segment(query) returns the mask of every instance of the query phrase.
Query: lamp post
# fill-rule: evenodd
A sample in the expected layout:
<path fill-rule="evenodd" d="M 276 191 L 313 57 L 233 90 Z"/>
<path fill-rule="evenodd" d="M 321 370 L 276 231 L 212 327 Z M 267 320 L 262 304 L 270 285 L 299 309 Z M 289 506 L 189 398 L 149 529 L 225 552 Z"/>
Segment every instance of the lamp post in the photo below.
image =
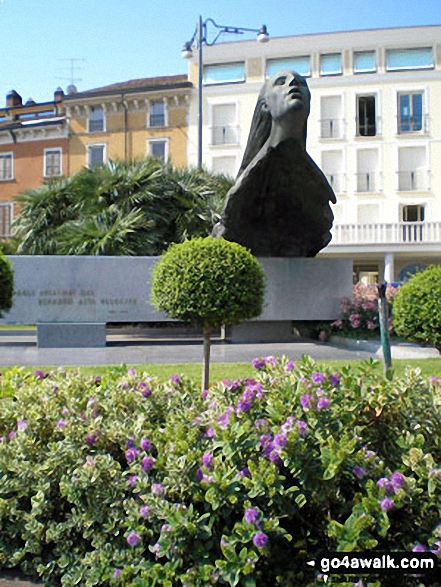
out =
<path fill-rule="evenodd" d="M 218 25 L 213 19 L 209 18 L 204 21 L 200 15 L 196 29 L 190 41 L 185 44 L 182 50 L 182 57 L 190 60 L 193 56 L 193 45 L 195 41 L 199 56 L 198 65 L 198 167 L 202 167 L 202 128 L 203 124 L 202 105 L 203 67 L 203 45 L 212 46 L 215 44 L 222 34 L 242 34 L 248 32 L 253 32 L 257 34 L 257 42 L 264 43 L 270 40 L 266 25 L 262 25 L 259 29 L 255 29 Z M 209 41 L 207 35 L 208 25 L 213 26 L 218 32 L 212 41 Z"/>

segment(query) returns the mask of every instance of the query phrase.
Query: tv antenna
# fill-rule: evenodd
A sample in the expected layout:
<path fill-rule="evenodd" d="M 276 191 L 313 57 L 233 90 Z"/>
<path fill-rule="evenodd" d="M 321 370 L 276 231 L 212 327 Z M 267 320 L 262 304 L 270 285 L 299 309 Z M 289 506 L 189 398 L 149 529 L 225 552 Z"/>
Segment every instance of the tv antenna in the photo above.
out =
<path fill-rule="evenodd" d="M 70 77 L 61 77 L 57 78 L 69 82 L 69 87 L 75 87 L 78 81 L 79 83 L 83 79 L 77 76 L 77 72 L 81 71 L 82 67 L 78 64 L 87 61 L 83 58 L 66 58 L 61 60 L 70 62 Z"/>

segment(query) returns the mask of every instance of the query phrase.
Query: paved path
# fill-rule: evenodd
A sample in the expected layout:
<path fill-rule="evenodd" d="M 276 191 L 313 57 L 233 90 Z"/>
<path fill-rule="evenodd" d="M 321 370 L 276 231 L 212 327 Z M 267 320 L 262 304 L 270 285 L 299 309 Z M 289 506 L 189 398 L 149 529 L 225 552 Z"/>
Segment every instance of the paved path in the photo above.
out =
<path fill-rule="evenodd" d="M 148 340 L 139 335 L 115 334 L 108 334 L 106 348 L 72 348 L 54 349 L 37 347 L 35 331 L 0 331 L 0 366 L 44 366 L 117 365 L 124 363 L 130 365 L 150 363 L 168 363 L 175 364 L 200 362 L 202 357 L 202 342 L 197 340 Z M 308 355 L 317 360 L 342 360 L 365 359 L 371 357 L 382 358 L 381 346 L 376 342 L 360 343 L 353 341 L 340 341 L 332 344 L 306 340 L 286 343 L 233 343 L 213 342 L 211 356 L 212 362 L 249 362 L 255 357 L 272 355 L 280 357 L 284 355 L 294 360 L 298 360 L 304 355 Z M 415 345 L 402 343 L 393 345 L 391 357 L 408 359 L 415 358 L 440 357 L 435 349 L 423 349 Z"/>

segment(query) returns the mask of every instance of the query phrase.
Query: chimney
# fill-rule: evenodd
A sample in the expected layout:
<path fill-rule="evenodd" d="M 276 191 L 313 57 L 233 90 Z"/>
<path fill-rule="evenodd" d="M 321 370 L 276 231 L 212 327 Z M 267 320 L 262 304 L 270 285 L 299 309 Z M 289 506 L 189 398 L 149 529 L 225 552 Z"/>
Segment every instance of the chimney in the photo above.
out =
<path fill-rule="evenodd" d="M 57 102 L 61 102 L 65 94 L 61 87 L 59 87 L 55 90 L 54 95 L 54 101 Z"/>
<path fill-rule="evenodd" d="M 14 90 L 12 90 L 7 94 L 6 99 L 6 107 L 10 107 L 21 106 L 22 104 L 22 97 Z"/>

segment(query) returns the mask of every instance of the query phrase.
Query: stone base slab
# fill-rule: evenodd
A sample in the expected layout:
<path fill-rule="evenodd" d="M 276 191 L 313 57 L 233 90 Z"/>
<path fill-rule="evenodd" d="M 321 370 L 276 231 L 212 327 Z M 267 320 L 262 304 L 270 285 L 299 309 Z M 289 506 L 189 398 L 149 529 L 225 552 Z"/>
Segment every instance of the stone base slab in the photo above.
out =
<path fill-rule="evenodd" d="M 93 348 L 106 346 L 106 323 L 74 323 L 59 322 L 55 323 L 37 323 L 37 344 L 39 348 Z"/>

